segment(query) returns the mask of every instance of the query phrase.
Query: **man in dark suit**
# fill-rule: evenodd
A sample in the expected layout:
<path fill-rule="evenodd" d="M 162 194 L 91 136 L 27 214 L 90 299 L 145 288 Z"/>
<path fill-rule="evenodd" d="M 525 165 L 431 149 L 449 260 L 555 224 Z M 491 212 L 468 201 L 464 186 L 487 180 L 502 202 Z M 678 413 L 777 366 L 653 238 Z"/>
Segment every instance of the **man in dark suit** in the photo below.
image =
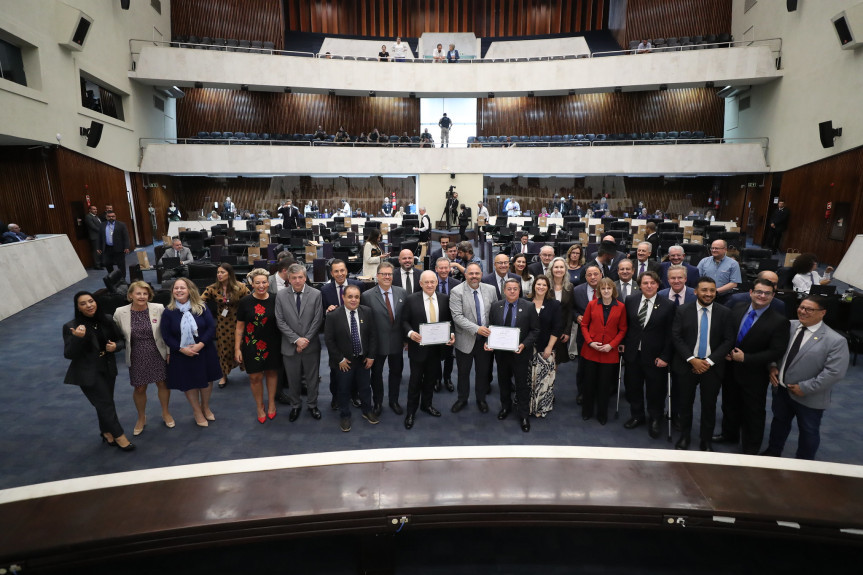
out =
<path fill-rule="evenodd" d="M 616 259 L 618 255 L 617 249 L 613 241 L 603 240 L 600 244 L 596 253 L 595 260 L 588 262 L 595 264 L 599 269 L 602 277 L 608 277 L 616 282 L 618 278 L 617 267 L 623 258 L 622 253 L 620 259 Z M 579 283 L 584 283 L 585 279 L 586 266 L 583 266 L 581 272 Z"/>
<path fill-rule="evenodd" d="M 404 365 L 403 357 L 404 341 L 401 323 L 406 295 L 404 289 L 393 285 L 394 266 L 388 262 L 382 262 L 377 269 L 377 286 L 363 293 L 361 299 L 363 305 L 371 309 L 375 317 L 378 345 L 371 376 L 373 403 L 375 415 L 380 415 L 383 402 L 383 367 L 385 362 L 389 364 L 388 385 L 388 399 L 390 408 L 398 415 L 403 415 L 403 410 L 398 401 Z"/>
<path fill-rule="evenodd" d="M 343 297 L 345 289 L 350 285 L 361 286 L 360 281 L 349 279 L 346 263 L 340 259 L 333 259 L 330 266 L 330 274 L 333 280 L 321 286 L 321 299 L 324 316 L 335 309 L 343 305 Z M 339 405 L 338 390 L 338 372 L 331 368 L 330 375 L 331 409 L 337 410 Z M 359 401 L 355 389 L 350 395 L 355 406 Z"/>
<path fill-rule="evenodd" d="M 279 208 L 278 212 L 281 216 L 283 221 L 283 229 L 290 230 L 296 229 L 300 227 L 300 222 L 301 216 L 298 208 L 292 205 L 292 199 L 287 199 L 282 207 Z"/>
<path fill-rule="evenodd" d="M 529 241 L 529 234 L 522 231 L 518 242 L 513 242 L 510 248 L 510 255 L 511 257 L 521 253 L 528 254 L 535 254 L 537 249 L 535 243 Z"/>
<path fill-rule="evenodd" d="M 618 292 L 618 298 L 621 302 L 625 302 L 626 298 L 639 290 L 639 288 L 634 277 L 634 269 L 632 260 L 624 259 L 618 264 L 617 271 L 619 279 L 615 282 Z"/>
<path fill-rule="evenodd" d="M 116 214 L 112 211 L 106 213 L 106 220 L 102 225 L 100 232 L 98 253 L 102 256 L 102 262 L 108 272 L 112 272 L 115 266 L 123 272 L 124 278 L 126 273 L 125 256 L 130 252 L 130 239 L 128 230 L 125 224 L 116 220 Z"/>
<path fill-rule="evenodd" d="M 586 309 L 590 301 L 599 297 L 597 285 L 602 277 L 602 273 L 599 267 L 595 261 L 591 261 L 582 267 L 582 272 L 583 282 L 573 288 L 573 317 L 576 323 L 580 326 Z M 577 376 L 576 383 L 578 388 L 576 401 L 579 406 L 582 402 L 582 395 L 580 391 L 581 383 L 583 379 L 585 362 L 579 360 L 577 370 Z M 576 332 L 576 347 L 580 350 L 585 342 L 580 327 Z"/>
<path fill-rule="evenodd" d="M 743 454 L 758 455 L 763 438 L 766 416 L 766 393 L 769 381 L 769 364 L 779 361 L 788 347 L 790 321 L 769 307 L 775 292 L 775 284 L 765 279 L 756 279 L 750 292 L 751 304 L 738 304 L 733 308 L 731 314 L 732 325 L 738 329 L 735 346 L 726 358 L 728 363 L 722 385 L 722 432 L 711 439 L 715 442 L 737 444 L 742 435 Z"/>
<path fill-rule="evenodd" d="M 339 393 L 340 421 L 340 429 L 344 432 L 351 431 L 351 403 L 349 397 L 352 388 L 356 388 L 360 399 L 363 418 L 372 424 L 378 424 L 379 420 L 373 411 L 370 384 L 370 375 L 377 353 L 377 336 L 374 315 L 370 308 L 360 305 L 361 296 L 359 286 L 349 286 L 344 291 L 344 307 L 327 314 L 325 325 L 325 339 L 328 351 L 330 367 L 337 375 Z"/>
<path fill-rule="evenodd" d="M 493 358 L 492 353 L 484 349 L 483 344 L 489 333 L 487 325 L 491 306 L 497 299 L 494 287 L 481 283 L 482 271 L 479 265 L 469 264 L 466 269 L 466 280 L 453 290 L 450 300 L 450 308 L 454 324 L 456 359 L 458 367 L 458 398 L 451 408 L 453 413 L 459 412 L 466 406 L 470 391 L 470 381 L 471 367 L 475 372 L 475 393 L 478 410 L 482 413 L 488 413 L 487 396 L 490 390 L 488 383 L 491 379 L 491 373 Z"/>
<path fill-rule="evenodd" d="M 732 324 L 731 311 L 715 302 L 717 290 L 715 282 L 711 277 L 700 277 L 696 290 L 697 301 L 681 306 L 676 312 L 672 328 L 672 339 L 675 350 L 673 369 L 679 378 L 681 395 L 679 412 L 681 436 L 674 447 L 684 450 L 690 446 L 693 414 L 693 405 L 697 389 L 700 384 L 701 409 L 700 446 L 701 451 L 713 451 L 711 441 L 715 424 L 716 402 L 725 369 L 725 357 L 733 348 L 735 337 L 735 328 Z"/>
<path fill-rule="evenodd" d="M 623 344 L 626 367 L 624 380 L 627 400 L 630 405 L 631 418 L 623 425 L 627 429 L 633 429 L 647 421 L 649 437 L 654 438 L 659 437 L 667 385 L 667 368 L 671 361 L 673 353 L 672 341 L 668 336 L 675 314 L 674 305 L 658 296 L 659 278 L 655 271 L 648 271 L 639 276 L 639 292 L 627 297 L 625 304 L 627 313 L 627 331 Z M 647 409 L 647 419 L 645 419 L 645 394 Z"/>
<path fill-rule="evenodd" d="M 459 204 L 458 196 L 457 192 L 452 192 L 452 195 L 446 200 L 445 207 L 445 211 L 447 223 L 447 229 L 456 224 L 458 212 Z"/>
<path fill-rule="evenodd" d="M 662 285 L 665 289 L 670 286 L 667 280 L 667 274 L 668 270 L 671 265 L 682 265 L 687 269 L 686 282 L 686 286 L 694 289 L 698 282 L 699 274 L 698 268 L 685 262 L 685 253 L 683 247 L 676 245 L 670 247 L 668 251 L 668 261 L 660 263 L 660 277 L 662 281 Z"/>
<path fill-rule="evenodd" d="M 440 258 L 434 262 L 438 281 L 437 292 L 449 296 L 451 290 L 462 282 L 450 277 L 450 261 L 446 258 Z M 455 387 L 452 381 L 452 375 L 454 359 L 453 347 L 448 349 L 444 349 L 442 353 L 443 362 L 442 375 L 442 379 L 435 382 L 434 392 L 440 392 L 443 384 L 449 392 L 455 391 Z"/>
<path fill-rule="evenodd" d="M 779 249 L 783 233 L 787 229 L 790 216 L 789 210 L 785 206 L 785 201 L 779 200 L 776 209 L 770 217 L 768 226 L 769 238 L 767 245 L 772 251 L 775 255 Z"/>
<path fill-rule="evenodd" d="M 98 215 L 98 210 L 95 205 L 91 205 L 85 217 L 84 222 L 87 229 L 88 236 L 91 246 L 93 260 L 95 269 L 102 269 L 101 256 L 99 252 L 100 242 L 99 240 L 102 226 L 102 222 Z"/>
<path fill-rule="evenodd" d="M 659 255 L 660 240 L 656 228 L 656 224 L 653 222 L 647 222 L 646 227 L 645 241 L 649 242 L 651 245 L 651 259 L 657 260 Z"/>
<path fill-rule="evenodd" d="M 742 292 L 731 295 L 724 304 L 731 309 L 740 304 L 750 302 L 750 296 L 747 292 Z M 770 307 L 784 317 L 787 317 L 785 303 L 781 298 L 771 297 Z M 774 272 L 769 270 L 765 270 L 758 273 L 757 279 L 765 279 L 773 284 L 778 287 L 778 275 Z"/>
<path fill-rule="evenodd" d="M 654 260 L 650 258 L 652 250 L 652 246 L 650 242 L 644 241 L 638 244 L 636 252 L 636 258 L 634 262 L 633 260 L 635 277 L 638 278 L 643 272 L 650 271 L 659 272 L 659 264 Z"/>
<path fill-rule="evenodd" d="M 288 420 L 294 423 L 300 414 L 302 405 L 301 392 L 301 384 L 304 375 L 307 386 L 307 403 L 309 412 L 314 419 L 318 420 L 322 417 L 317 405 L 321 347 L 319 335 L 324 316 L 321 301 L 321 292 L 306 284 L 307 277 L 306 268 L 300 264 L 293 264 L 288 270 L 288 279 L 289 287 L 280 291 L 276 297 L 275 306 L 276 321 L 281 334 L 281 348 L 288 384 L 288 394 L 292 408 Z"/>
<path fill-rule="evenodd" d="M 446 256 L 447 249 L 450 243 L 450 237 L 447 235 L 441 235 L 439 240 L 441 248 L 431 252 L 430 257 L 431 261 L 436 262 L 440 258 Z"/>
<path fill-rule="evenodd" d="M 770 366 L 769 376 L 773 390 L 772 409 L 773 415 L 767 448 L 761 455 L 780 457 L 794 420 L 797 419 L 799 434 L 796 458 L 813 460 L 820 444 L 820 426 L 823 414 L 831 402 L 832 387 L 844 378 L 849 364 L 849 351 L 846 339 L 824 323 L 826 298 L 816 295 L 810 295 L 802 300 L 797 310 L 798 320 L 792 321 L 789 330 L 790 345 L 779 362 Z"/>
<path fill-rule="evenodd" d="M 667 281 L 671 287 L 658 291 L 661 298 L 670 300 L 674 306 L 681 306 L 697 299 L 694 289 L 686 285 L 688 274 L 687 268 L 681 265 L 674 265 L 667 268 Z"/>
<path fill-rule="evenodd" d="M 407 405 L 407 413 L 404 423 L 406 429 L 411 429 L 414 425 L 417 408 L 435 417 L 440 417 L 441 413 L 432 405 L 434 382 L 439 379 L 443 344 L 431 345 L 421 345 L 420 324 L 451 321 L 448 296 L 436 292 L 438 281 L 435 273 L 429 270 L 422 273 L 420 277 L 420 290 L 406 298 L 402 324 L 402 328 L 408 339 L 408 354 L 411 372 L 409 381 Z M 445 346 L 452 346 L 455 341 L 454 332 Z"/>
<path fill-rule="evenodd" d="M 502 287 L 505 281 L 510 278 L 520 279 L 518 275 L 509 271 L 509 257 L 504 253 L 498 253 L 494 259 L 494 272 L 482 276 L 482 283 L 493 286 L 496 292 L 498 300 L 503 299 Z"/>
<path fill-rule="evenodd" d="M 399 270 L 394 272 L 393 285 L 400 287 L 405 289 L 407 295 L 420 291 L 419 283 L 421 272 L 414 267 L 414 255 L 412 251 L 408 249 L 403 249 L 399 255 Z"/>
<path fill-rule="evenodd" d="M 519 297 L 520 289 L 520 279 L 508 278 L 504 287 L 504 299 L 493 303 L 489 312 L 489 326 L 515 327 L 519 329 L 519 345 L 516 351 L 491 349 L 486 342 L 484 350 L 493 351 L 498 368 L 498 376 L 502 409 L 498 415 L 498 420 L 505 420 L 512 410 L 512 393 L 515 392 L 517 401 L 517 413 L 522 431 L 530 432 L 529 411 L 530 393 L 529 372 L 529 363 L 534 351 L 534 344 L 539 332 L 539 320 L 532 303 Z"/>
<path fill-rule="evenodd" d="M 540 261 L 529 264 L 528 269 L 529 273 L 535 277 L 539 275 L 546 275 L 550 265 L 555 256 L 553 247 L 546 245 L 541 247 L 539 253 Z"/>

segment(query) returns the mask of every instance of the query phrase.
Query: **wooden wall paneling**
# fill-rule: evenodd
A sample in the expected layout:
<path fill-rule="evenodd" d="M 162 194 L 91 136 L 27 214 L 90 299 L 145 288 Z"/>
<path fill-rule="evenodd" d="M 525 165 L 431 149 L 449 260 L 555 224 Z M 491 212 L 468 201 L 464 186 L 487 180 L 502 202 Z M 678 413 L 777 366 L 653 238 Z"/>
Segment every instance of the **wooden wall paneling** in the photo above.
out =
<path fill-rule="evenodd" d="M 803 252 L 814 252 L 821 262 L 835 266 L 839 262 L 855 236 L 863 231 L 863 177 L 863 147 L 784 172 L 782 177 L 780 198 L 784 200 L 790 212 L 790 224 L 782 242 L 783 248 L 795 248 Z M 844 241 L 827 239 L 832 220 L 825 219 L 827 201 L 851 203 L 851 216 L 847 222 L 848 230 Z"/>
<path fill-rule="evenodd" d="M 607 22 L 607 3 L 611 0 L 367 0 L 361 3 L 354 0 L 317 0 L 308 10 L 302 0 L 285 0 L 284 19 L 286 30 L 332 34 L 360 35 L 390 38 L 398 36 L 418 37 L 427 32 L 473 32 L 479 37 L 499 37 L 580 32 L 604 29 Z M 274 11 L 268 2 L 263 10 Z M 238 0 L 221 0 L 231 5 Z M 184 8 L 182 13 L 195 11 L 191 8 Z"/>
<path fill-rule="evenodd" d="M 731 13 L 732 3 L 728 0 L 627 0 L 626 17 L 626 30 L 621 47 L 627 47 L 629 41 L 645 38 L 662 38 L 727 33 L 731 32 Z"/>
<path fill-rule="evenodd" d="M 696 130 L 701 130 L 710 135 L 720 136 L 723 132 L 724 102 L 715 95 L 715 89 L 693 88 L 689 89 L 644 92 L 579 94 L 572 96 L 561 96 L 479 99 L 477 114 L 478 135 L 539 135 L 603 133 L 617 133 Z"/>
<path fill-rule="evenodd" d="M 284 48 L 285 17 L 281 0 L 184 0 L 171 2 L 171 19 L 172 35 L 194 35 L 201 37 L 273 41 L 277 50 Z M 309 2 L 290 0 L 287 3 L 288 15 L 303 22 L 314 23 L 317 19 L 305 17 L 304 10 Z"/>
<path fill-rule="evenodd" d="M 26 147 L 18 147 L 6 146 L 0 156 L 0 220 L 5 226 L 0 232 L 5 232 L 9 223 L 17 223 L 26 234 L 70 234 L 70 239 L 75 237 L 74 230 L 63 216 L 60 192 L 57 186 L 56 165 L 56 149 L 39 148 L 31 150 Z M 49 209 L 48 204 L 55 204 L 55 209 Z"/>
<path fill-rule="evenodd" d="M 419 135 L 420 117 L 420 100 L 407 98 L 364 98 L 310 94 L 293 94 L 205 89 L 188 89 L 184 98 L 177 101 L 177 127 L 180 137 L 194 136 L 199 131 L 237 131 L 263 133 L 314 133 L 319 124 L 328 132 L 334 134 L 342 124 L 352 135 L 371 131 L 375 126 L 389 134 L 400 134 L 405 131 L 410 135 Z"/>

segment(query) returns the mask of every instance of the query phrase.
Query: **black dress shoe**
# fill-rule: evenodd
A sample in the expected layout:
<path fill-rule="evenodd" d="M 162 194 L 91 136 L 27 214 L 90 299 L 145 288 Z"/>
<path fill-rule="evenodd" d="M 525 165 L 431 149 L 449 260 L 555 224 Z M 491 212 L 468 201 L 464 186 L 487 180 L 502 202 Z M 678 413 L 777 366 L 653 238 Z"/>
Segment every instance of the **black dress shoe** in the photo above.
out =
<path fill-rule="evenodd" d="M 592 415 L 584 413 L 582 413 L 582 417 L 584 421 L 587 421 L 591 419 L 592 417 Z"/>
<path fill-rule="evenodd" d="M 680 450 L 686 450 L 689 448 L 691 440 L 690 436 L 685 435 L 680 438 L 675 445 L 675 449 Z"/>
<path fill-rule="evenodd" d="M 415 418 L 414 414 L 410 414 L 405 417 L 404 424 L 405 428 L 409 430 L 414 426 Z"/>
<path fill-rule="evenodd" d="M 463 400 L 457 400 L 452 406 L 451 410 L 453 413 L 457 413 L 461 411 L 467 404 L 467 402 Z"/>
<path fill-rule="evenodd" d="M 606 425 L 607 421 L 607 415 L 597 415 L 597 422 L 601 425 Z"/>
<path fill-rule="evenodd" d="M 717 443 L 728 443 L 735 444 L 739 443 L 739 439 L 734 439 L 724 435 L 725 434 L 718 434 L 712 436 L 711 441 Z"/>
<path fill-rule="evenodd" d="M 501 409 L 497 416 L 498 420 L 503 420 L 507 418 L 511 411 L 511 408 L 506 408 L 506 407 Z"/>
<path fill-rule="evenodd" d="M 528 419 L 526 418 L 521 418 L 520 421 L 520 427 L 523 432 L 529 432 L 530 430 L 530 423 Z"/>
<path fill-rule="evenodd" d="M 447 379 L 446 381 L 445 379 L 445 386 L 448 392 L 453 392 L 455 389 L 454 385 L 451 380 Z"/>
<path fill-rule="evenodd" d="M 654 439 L 658 438 L 660 434 L 660 423 L 659 419 L 651 419 L 649 423 L 648 432 L 649 436 Z"/>
<path fill-rule="evenodd" d="M 644 418 L 640 417 L 631 417 L 624 425 L 624 429 L 633 429 L 645 423 Z"/>
<path fill-rule="evenodd" d="M 309 412 L 311 415 L 315 420 L 320 420 L 322 416 L 322 415 L 320 411 L 317 407 L 309 407 Z"/>
<path fill-rule="evenodd" d="M 489 409 L 488 403 L 484 400 L 478 400 L 477 402 L 477 406 L 480 412 L 482 413 L 486 413 L 490 410 Z"/>
<path fill-rule="evenodd" d="M 442 384 L 441 380 L 437 380 L 434 385 L 434 392 L 440 392 L 442 389 Z"/>
<path fill-rule="evenodd" d="M 356 408 L 360 408 L 362 404 L 359 398 L 352 398 L 351 400 L 351 404 Z"/>
<path fill-rule="evenodd" d="M 289 416 L 289 421 L 291 422 L 295 422 L 298 418 L 299 417 L 301 412 L 301 408 L 300 407 L 296 407 L 291 409 Z"/>
<path fill-rule="evenodd" d="M 578 405 L 582 405 L 583 401 L 583 396 L 582 394 L 578 394 L 576 398 L 576 404 Z"/>
<path fill-rule="evenodd" d="M 380 403 L 376 403 L 373 407 L 373 411 L 372 412 L 376 418 L 380 416 L 382 412 L 382 406 Z"/>
<path fill-rule="evenodd" d="M 439 417 L 442 415 L 440 411 L 438 411 L 435 407 L 431 406 L 429 406 L 425 408 L 421 408 L 421 412 L 422 411 L 426 413 L 435 417 Z"/>
<path fill-rule="evenodd" d="M 714 450 L 710 441 L 701 440 L 700 443 L 700 450 L 703 451 L 710 452 L 714 452 Z"/>
<path fill-rule="evenodd" d="M 393 412 L 397 415 L 399 415 L 403 414 L 403 410 L 399 403 L 397 401 L 393 402 L 391 401 L 389 405 Z"/>

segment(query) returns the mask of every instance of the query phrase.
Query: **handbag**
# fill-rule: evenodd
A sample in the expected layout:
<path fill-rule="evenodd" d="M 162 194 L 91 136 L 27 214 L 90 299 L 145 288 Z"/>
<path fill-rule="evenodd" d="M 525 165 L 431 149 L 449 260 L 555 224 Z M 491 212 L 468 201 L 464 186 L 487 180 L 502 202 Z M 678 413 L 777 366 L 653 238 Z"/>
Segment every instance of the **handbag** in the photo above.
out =
<path fill-rule="evenodd" d="M 795 260 L 800 254 L 799 250 L 791 248 L 786 251 L 783 267 L 792 267 Z"/>

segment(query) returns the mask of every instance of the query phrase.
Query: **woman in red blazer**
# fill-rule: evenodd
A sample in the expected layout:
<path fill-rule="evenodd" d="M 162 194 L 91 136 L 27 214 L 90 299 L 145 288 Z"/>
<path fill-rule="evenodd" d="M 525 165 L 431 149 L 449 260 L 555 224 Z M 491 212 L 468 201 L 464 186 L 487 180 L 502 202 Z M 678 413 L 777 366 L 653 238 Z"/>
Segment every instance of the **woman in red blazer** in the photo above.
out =
<path fill-rule="evenodd" d="M 609 399 L 618 375 L 619 361 L 619 353 L 618 348 L 627 331 L 627 322 L 625 305 L 617 300 L 617 289 L 611 278 L 602 278 L 597 287 L 600 297 L 589 302 L 582 319 L 581 328 L 584 339 L 580 361 L 585 361 L 584 378 L 581 389 L 583 394 L 582 415 L 584 420 L 589 420 L 595 412 L 598 422 L 602 425 L 606 425 Z"/>

